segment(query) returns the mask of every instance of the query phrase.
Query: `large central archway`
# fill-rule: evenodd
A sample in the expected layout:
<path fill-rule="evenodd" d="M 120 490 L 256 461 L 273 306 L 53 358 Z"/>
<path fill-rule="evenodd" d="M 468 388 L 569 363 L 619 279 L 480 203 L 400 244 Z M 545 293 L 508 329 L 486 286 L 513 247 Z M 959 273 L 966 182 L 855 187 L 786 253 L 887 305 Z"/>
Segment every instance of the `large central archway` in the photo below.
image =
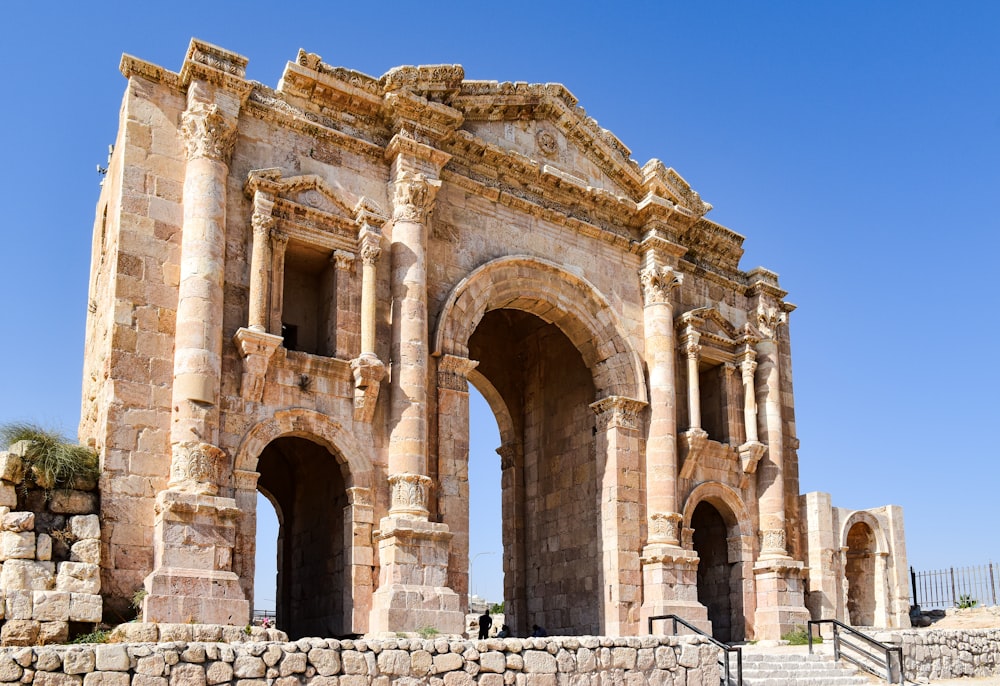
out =
<path fill-rule="evenodd" d="M 489 402 L 500 426 L 503 494 L 505 597 L 510 625 L 522 636 L 535 623 L 561 633 L 621 633 L 637 628 L 640 579 L 625 579 L 629 571 L 638 568 L 639 475 L 639 414 L 646 396 L 637 354 L 631 350 L 614 313 L 592 284 L 550 262 L 530 257 L 505 257 L 478 268 L 455 288 L 440 313 L 435 339 L 440 388 L 441 364 L 455 370 L 465 358 L 479 362 L 465 364 L 467 376 Z M 453 532 L 450 583 L 459 594 L 467 592 L 468 504 L 461 501 L 467 470 L 454 451 L 456 433 L 468 431 L 467 410 L 456 406 L 454 396 L 440 398 L 438 411 L 440 492 L 438 509 Z"/>

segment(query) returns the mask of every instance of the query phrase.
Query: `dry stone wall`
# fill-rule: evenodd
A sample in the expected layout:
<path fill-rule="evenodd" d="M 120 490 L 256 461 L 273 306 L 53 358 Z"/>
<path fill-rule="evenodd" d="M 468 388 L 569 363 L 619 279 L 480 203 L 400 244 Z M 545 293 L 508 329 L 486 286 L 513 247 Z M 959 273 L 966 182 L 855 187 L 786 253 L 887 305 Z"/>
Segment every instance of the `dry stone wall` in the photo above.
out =
<path fill-rule="evenodd" d="M 438 639 L 339 640 L 310 638 L 292 642 L 203 643 L 182 641 L 153 644 L 116 644 L 10 648 L 0 649 L 0 684 L 33 683 L 42 686 L 168 686 L 215 686 L 223 683 L 244 686 L 296 686 L 303 683 L 313 686 L 510 686 L 598 686 L 609 683 L 643 686 L 706 685 L 719 683 L 717 649 L 700 637 L 656 637 L 627 638 L 567 637 L 536 639 L 492 639 L 481 641 Z"/>
<path fill-rule="evenodd" d="M 24 450 L 27 445 L 21 442 L 0 453 L 0 601 L 0 643 L 6 646 L 65 642 L 71 634 L 71 623 L 90 625 L 101 621 L 103 607 L 100 592 L 100 529 L 96 483 L 82 480 L 72 484 L 74 488 L 52 489 L 37 488 L 25 475 Z"/>
<path fill-rule="evenodd" d="M 978 629 L 911 631 L 894 632 L 875 635 L 878 640 L 894 645 L 901 645 L 903 650 L 905 673 L 907 679 L 923 681 L 927 680 L 1000 675 L 1000 628 L 988 629 Z"/>

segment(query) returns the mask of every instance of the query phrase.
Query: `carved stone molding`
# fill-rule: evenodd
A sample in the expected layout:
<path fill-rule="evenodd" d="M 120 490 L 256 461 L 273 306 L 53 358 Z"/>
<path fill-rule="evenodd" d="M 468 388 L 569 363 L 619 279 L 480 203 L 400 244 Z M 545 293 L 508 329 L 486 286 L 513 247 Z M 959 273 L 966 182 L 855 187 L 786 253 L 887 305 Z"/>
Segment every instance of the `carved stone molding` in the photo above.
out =
<path fill-rule="evenodd" d="M 765 339 L 775 339 L 778 327 L 787 323 L 787 313 L 778 308 L 777 306 L 764 303 L 760 303 L 755 313 L 757 328 Z"/>
<path fill-rule="evenodd" d="M 395 516 L 413 515 L 419 518 L 426 518 L 428 514 L 428 498 L 433 482 L 428 476 L 405 473 L 388 476 L 388 480 L 390 484 L 391 496 L 390 515 Z"/>
<path fill-rule="evenodd" d="M 233 340 L 243 360 L 243 371 L 240 392 L 243 399 L 250 402 L 260 402 L 263 396 L 266 374 L 271 360 L 278 347 L 282 344 L 283 337 L 246 328 L 240 328 L 234 336 Z"/>
<path fill-rule="evenodd" d="M 417 172 L 401 171 L 392 183 L 393 199 L 393 221 L 400 222 L 426 223 L 428 217 L 433 208 L 436 193 L 442 185 L 440 180 L 426 178 L 424 174 Z"/>
<path fill-rule="evenodd" d="M 672 290 L 683 283 L 683 275 L 671 267 L 651 267 L 640 271 L 640 280 L 643 288 L 644 304 L 648 305 L 665 303 L 669 304 Z"/>
<path fill-rule="evenodd" d="M 480 362 L 462 357 L 446 354 L 439 357 L 437 369 L 438 388 L 462 392 L 468 392 L 468 373 L 477 366 Z"/>
<path fill-rule="evenodd" d="M 760 460 L 767 451 L 767 446 L 757 441 L 747 441 L 738 447 L 742 470 L 740 486 L 742 488 L 746 487 L 750 475 L 754 473 Z"/>
<path fill-rule="evenodd" d="M 260 476 L 260 472 L 238 469 L 233 469 L 233 485 L 236 490 L 247 491 L 255 491 Z"/>
<path fill-rule="evenodd" d="M 200 442 L 182 442 L 171 445 L 172 452 L 171 469 L 168 488 L 175 491 L 204 495 L 216 495 L 219 490 L 219 479 L 226 462 L 226 453 L 220 448 L 211 444 Z"/>
<path fill-rule="evenodd" d="M 683 459 L 683 463 L 679 474 L 681 478 L 691 478 L 694 474 L 695 469 L 700 462 L 701 455 L 703 454 L 708 446 L 709 440 L 707 432 L 701 429 L 693 428 L 683 432 L 680 436 Z"/>
<path fill-rule="evenodd" d="M 743 384 L 752 387 L 754 383 L 754 376 L 757 366 L 757 362 L 748 357 L 744 357 L 740 363 L 741 375 Z"/>
<path fill-rule="evenodd" d="M 645 402 L 620 396 L 609 396 L 589 405 L 597 416 L 598 430 L 603 431 L 614 429 L 638 430 L 640 426 L 640 415 L 646 404 Z"/>
<path fill-rule="evenodd" d="M 382 252 L 381 243 L 381 235 L 370 231 L 363 231 L 360 238 L 360 254 L 364 265 L 373 266 L 377 264 Z"/>
<path fill-rule="evenodd" d="M 648 543 L 655 544 L 680 545 L 680 531 L 683 518 L 679 513 L 663 513 L 655 512 L 649 515 L 648 524 Z"/>
<path fill-rule="evenodd" d="M 254 209 L 251 218 L 251 223 L 254 233 L 261 233 L 268 234 L 270 230 L 275 225 L 276 221 L 272 214 L 275 202 L 274 195 L 260 191 L 256 191 L 254 195 L 253 204 Z"/>
<path fill-rule="evenodd" d="M 235 120 L 226 116 L 216 104 L 195 101 L 181 115 L 181 130 L 185 140 L 188 160 L 208 158 L 228 165 L 236 140 L 237 129 Z"/>
<path fill-rule="evenodd" d="M 356 258 L 354 254 L 343 250 L 335 250 L 330 258 L 337 270 L 348 271 L 351 269 Z"/>
<path fill-rule="evenodd" d="M 288 234 L 273 228 L 270 233 L 270 237 L 273 249 L 284 249 L 288 242 L 289 238 Z"/>
<path fill-rule="evenodd" d="M 761 539 L 761 555 L 787 555 L 786 540 L 786 533 L 784 529 L 770 529 L 768 530 L 763 530 L 760 535 Z"/>
<path fill-rule="evenodd" d="M 375 356 L 371 354 L 364 354 L 350 362 L 354 378 L 355 389 L 354 400 L 354 417 L 355 421 L 370 423 L 373 417 L 381 382 L 385 375 L 385 365 Z"/>
<path fill-rule="evenodd" d="M 500 457 L 500 461 L 501 471 L 513 468 L 517 462 L 518 449 L 516 444 L 507 443 L 502 445 L 496 449 L 496 451 Z"/>
<path fill-rule="evenodd" d="M 346 489 L 349 505 L 356 507 L 364 507 L 371 508 L 373 504 L 371 489 L 362 487 L 350 487 Z"/>

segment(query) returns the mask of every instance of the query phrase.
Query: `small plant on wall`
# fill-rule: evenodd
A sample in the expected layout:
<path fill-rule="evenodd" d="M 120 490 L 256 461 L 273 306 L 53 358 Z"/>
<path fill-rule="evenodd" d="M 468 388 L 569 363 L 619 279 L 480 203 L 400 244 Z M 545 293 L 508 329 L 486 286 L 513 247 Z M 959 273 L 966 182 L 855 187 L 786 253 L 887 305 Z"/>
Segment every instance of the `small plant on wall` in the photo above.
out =
<path fill-rule="evenodd" d="M 27 446 L 22 455 L 25 465 L 25 483 L 50 491 L 56 488 L 70 486 L 79 479 L 95 480 L 99 473 L 99 460 L 96 452 L 90 448 L 74 443 L 57 432 L 45 429 L 33 424 L 16 422 L 0 425 L 0 444 L 7 448 L 22 441 L 26 442 Z"/>

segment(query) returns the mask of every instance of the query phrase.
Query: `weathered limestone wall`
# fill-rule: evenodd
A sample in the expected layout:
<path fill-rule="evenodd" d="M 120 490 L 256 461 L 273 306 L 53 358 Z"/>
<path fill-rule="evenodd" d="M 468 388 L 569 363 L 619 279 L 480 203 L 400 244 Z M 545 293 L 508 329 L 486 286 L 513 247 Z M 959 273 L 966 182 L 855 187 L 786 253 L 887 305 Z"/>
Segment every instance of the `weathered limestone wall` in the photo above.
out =
<path fill-rule="evenodd" d="M 38 686 L 164 686 L 168 683 L 216 686 L 220 684 L 257 684 L 335 686 L 406 686 L 423 683 L 432 686 L 553 686 L 561 682 L 589 686 L 622 682 L 637 686 L 712 684 L 719 683 L 718 649 L 696 637 L 595 638 L 595 637 L 471 641 L 406 639 L 340 641 L 311 638 L 287 643 L 208 643 L 180 641 L 155 644 L 119 644 L 10 648 L 0 650 L 0 684 L 34 683 Z"/>
<path fill-rule="evenodd" d="M 881 633 L 874 635 L 877 640 L 894 645 L 902 645 L 906 678 L 915 681 L 969 677 L 1000 676 L 1000 629 L 968 629 L 954 630 L 932 629 Z"/>
<path fill-rule="evenodd" d="M 101 536 L 96 485 L 93 481 L 79 480 L 73 487 L 46 491 L 25 480 L 25 465 L 22 459 L 27 442 L 14 444 L 9 451 L 0 451 L 0 626 L 0 645 L 28 645 L 64 642 L 70 637 L 72 623 L 92 624 L 101 621 L 103 610 L 99 570 L 101 555 Z"/>

